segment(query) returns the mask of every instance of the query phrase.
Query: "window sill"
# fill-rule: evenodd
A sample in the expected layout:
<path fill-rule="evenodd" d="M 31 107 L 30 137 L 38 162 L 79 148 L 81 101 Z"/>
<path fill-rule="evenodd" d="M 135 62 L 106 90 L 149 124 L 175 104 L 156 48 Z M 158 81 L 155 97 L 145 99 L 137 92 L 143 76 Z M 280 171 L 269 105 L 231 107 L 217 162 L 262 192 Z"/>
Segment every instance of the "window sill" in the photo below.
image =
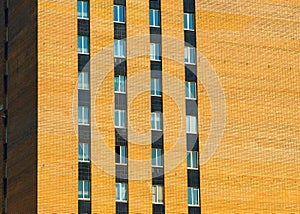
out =
<path fill-rule="evenodd" d="M 162 26 L 154 26 L 150 25 L 150 27 L 156 28 L 160 28 Z"/>
<path fill-rule="evenodd" d="M 125 24 L 125 22 L 118 21 L 114 21 L 114 23 L 123 24 Z"/>
<path fill-rule="evenodd" d="M 163 97 L 160 95 L 150 95 L 153 97 Z"/>
<path fill-rule="evenodd" d="M 164 205 L 163 204 L 165 203 L 161 202 L 152 202 L 152 204 Z"/>
<path fill-rule="evenodd" d="M 125 56 L 118 56 L 114 55 L 114 58 L 125 59 L 127 57 Z"/>
<path fill-rule="evenodd" d="M 196 171 L 200 169 L 196 168 L 193 168 L 187 167 L 188 170 L 192 170 Z"/>
<path fill-rule="evenodd" d="M 78 160 L 78 162 L 83 163 L 90 163 L 90 161 L 80 160 Z"/>
<path fill-rule="evenodd" d="M 90 126 L 90 124 L 84 124 L 78 123 L 78 125 L 83 126 Z"/>
<path fill-rule="evenodd" d="M 185 65 L 196 65 L 196 63 L 185 62 Z"/>
<path fill-rule="evenodd" d="M 77 19 L 84 20 L 89 20 L 89 18 L 77 17 Z"/>
<path fill-rule="evenodd" d="M 196 98 L 192 98 L 186 97 L 187 100 L 198 100 Z"/>
<path fill-rule="evenodd" d="M 115 128 L 120 129 L 125 129 L 127 127 L 115 126 Z"/>
<path fill-rule="evenodd" d="M 116 163 L 116 165 L 123 166 L 127 166 L 127 162 L 126 164 L 124 163 Z"/>
<path fill-rule="evenodd" d="M 201 207 L 198 205 L 190 205 L 189 203 L 188 207 Z"/>
<path fill-rule="evenodd" d="M 150 59 L 150 61 L 157 62 L 161 62 L 161 60 L 159 59 Z"/>
<path fill-rule="evenodd" d="M 84 55 L 90 55 L 90 53 L 77 52 L 79 53 L 77 54 Z"/>
<path fill-rule="evenodd" d="M 184 28 L 185 31 L 189 31 L 194 32 L 196 30 L 194 29 L 188 29 Z"/>
<path fill-rule="evenodd" d="M 91 89 L 79 88 L 77 89 L 80 90 L 89 91 Z"/>
<path fill-rule="evenodd" d="M 127 199 L 126 201 L 124 200 L 116 200 L 116 202 L 123 203 L 127 203 Z"/>
<path fill-rule="evenodd" d="M 78 200 L 86 201 L 90 201 L 90 198 L 78 198 Z"/>
<path fill-rule="evenodd" d="M 162 129 L 155 129 L 151 128 L 152 131 L 162 131 Z"/>
<path fill-rule="evenodd" d="M 163 166 L 158 166 L 154 165 L 156 166 L 152 165 L 153 168 L 163 168 Z"/>
<path fill-rule="evenodd" d="M 126 94 L 126 92 L 114 91 L 116 94 Z"/>
<path fill-rule="evenodd" d="M 193 134 L 197 135 L 199 133 L 195 132 L 186 132 L 186 134 Z"/>

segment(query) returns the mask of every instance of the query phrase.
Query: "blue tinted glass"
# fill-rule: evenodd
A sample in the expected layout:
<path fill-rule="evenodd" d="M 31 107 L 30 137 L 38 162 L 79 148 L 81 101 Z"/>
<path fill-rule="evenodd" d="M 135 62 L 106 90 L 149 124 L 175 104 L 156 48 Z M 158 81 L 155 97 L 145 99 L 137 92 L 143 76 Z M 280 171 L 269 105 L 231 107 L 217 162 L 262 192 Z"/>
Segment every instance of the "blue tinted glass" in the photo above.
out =
<path fill-rule="evenodd" d="M 156 164 L 156 151 L 153 147 L 152 149 L 152 165 L 155 166 Z"/>
<path fill-rule="evenodd" d="M 191 167 L 191 156 L 189 151 L 187 154 L 187 161 L 188 167 Z"/>
<path fill-rule="evenodd" d="M 126 147 L 125 146 L 121 146 L 120 149 L 120 155 L 121 163 L 126 163 Z"/>
<path fill-rule="evenodd" d="M 119 83 L 119 77 L 117 76 L 118 77 L 114 77 L 114 91 L 118 91 L 118 85 L 119 87 L 118 81 Z"/>
<path fill-rule="evenodd" d="M 121 92 L 125 92 L 125 76 L 120 76 L 120 90 Z"/>
<path fill-rule="evenodd" d="M 114 56 L 118 56 L 118 40 L 114 40 Z"/>
<path fill-rule="evenodd" d="M 89 198 L 90 197 L 89 190 L 89 183 L 90 182 L 86 181 L 84 183 L 84 198 Z"/>
<path fill-rule="evenodd" d="M 149 12 L 150 16 L 149 18 L 150 20 L 150 26 L 153 26 L 153 10 L 150 10 L 150 14 Z"/>
<path fill-rule="evenodd" d="M 190 90 L 191 96 L 190 94 L 191 98 L 196 98 L 196 93 L 195 95 L 196 90 L 195 86 L 197 85 L 193 82 L 191 82 L 190 85 Z"/>
<path fill-rule="evenodd" d="M 198 161 L 197 152 L 193 152 L 192 154 L 194 155 L 192 155 L 193 161 L 193 166 L 191 167 L 195 168 L 198 168 L 197 164 L 198 166 Z"/>
<path fill-rule="evenodd" d="M 88 3 L 89 2 L 85 1 L 83 3 L 83 8 L 82 17 L 84 18 L 88 18 Z"/>
<path fill-rule="evenodd" d="M 84 149 L 84 155 L 83 153 L 84 157 L 84 160 L 87 161 L 89 160 L 89 145 L 85 143 L 84 145 L 83 143 Z"/>
<path fill-rule="evenodd" d="M 81 53 L 82 51 L 82 36 L 78 36 L 78 52 Z"/>
<path fill-rule="evenodd" d="M 162 166 L 162 150 L 160 149 L 157 150 L 157 157 L 158 155 L 157 159 L 158 157 L 157 164 L 158 166 Z"/>
<path fill-rule="evenodd" d="M 78 18 L 81 18 L 82 16 L 82 3 L 83 2 L 79 1 L 77 3 L 77 7 L 78 15 L 77 13 Z"/>
<path fill-rule="evenodd" d="M 78 181 L 78 198 L 83 198 L 83 181 Z"/>
<path fill-rule="evenodd" d="M 114 21 L 118 21 L 118 7 L 116 6 L 114 6 Z"/>
<path fill-rule="evenodd" d="M 123 111 L 120 112 L 120 116 L 121 122 L 120 120 L 121 125 L 120 123 L 121 127 L 125 127 L 125 112 Z"/>
<path fill-rule="evenodd" d="M 78 158 L 79 160 L 83 160 L 83 144 L 79 144 L 78 153 Z"/>
<path fill-rule="evenodd" d="M 87 124 L 89 120 L 89 110 L 86 106 L 84 109 L 84 120 Z"/>
<path fill-rule="evenodd" d="M 186 30 L 188 26 L 187 25 L 187 14 L 184 14 L 184 27 Z"/>
<path fill-rule="evenodd" d="M 116 187 L 116 200 L 120 200 L 120 186 L 117 182 Z"/>
<path fill-rule="evenodd" d="M 120 6 L 119 9 L 119 20 L 120 22 L 124 22 L 125 20 L 125 11 L 124 6 Z"/>
<path fill-rule="evenodd" d="M 83 37 L 84 39 L 84 53 L 88 53 L 89 51 L 89 42 L 88 37 Z"/>
<path fill-rule="evenodd" d="M 83 119 L 82 120 L 83 117 L 83 113 L 82 115 L 83 111 L 82 113 L 82 107 L 79 107 L 78 110 L 78 122 L 81 123 L 82 123 Z"/>
<path fill-rule="evenodd" d="M 155 26 L 160 26 L 159 17 L 159 12 L 157 9 L 155 12 Z"/>
<path fill-rule="evenodd" d="M 190 61 L 191 63 L 195 63 L 195 55 L 194 48 L 190 48 Z"/>
<path fill-rule="evenodd" d="M 127 200 L 127 186 L 124 182 L 122 185 L 122 200 Z"/>
<path fill-rule="evenodd" d="M 192 29 L 190 30 L 194 29 L 194 15 L 192 14 L 190 14 L 189 19 L 189 29 Z"/>
<path fill-rule="evenodd" d="M 125 56 L 125 49 L 124 40 L 120 40 L 120 56 Z"/>
<path fill-rule="evenodd" d="M 193 197 L 193 203 L 194 205 L 198 205 L 199 204 L 198 197 L 198 189 L 195 188 L 194 190 Z"/>
<path fill-rule="evenodd" d="M 115 111 L 115 126 L 119 126 L 119 112 L 117 111 Z"/>
<path fill-rule="evenodd" d="M 193 201 L 192 194 L 192 188 L 189 187 L 188 190 L 188 204 L 191 205 Z"/>
<path fill-rule="evenodd" d="M 151 79 L 151 95 L 155 95 L 155 92 L 154 85 L 155 87 L 154 83 L 154 79 Z"/>

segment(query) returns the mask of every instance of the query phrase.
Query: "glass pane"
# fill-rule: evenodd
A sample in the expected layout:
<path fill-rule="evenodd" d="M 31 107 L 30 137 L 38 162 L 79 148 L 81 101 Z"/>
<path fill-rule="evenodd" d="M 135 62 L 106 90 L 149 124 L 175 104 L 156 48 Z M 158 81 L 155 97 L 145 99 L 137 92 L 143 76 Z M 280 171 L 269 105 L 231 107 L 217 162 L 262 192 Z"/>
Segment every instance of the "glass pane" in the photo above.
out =
<path fill-rule="evenodd" d="M 157 149 L 157 164 L 158 166 L 162 166 L 162 150 L 161 149 Z"/>
<path fill-rule="evenodd" d="M 120 56 L 125 56 L 125 45 L 124 40 L 120 40 Z"/>
<path fill-rule="evenodd" d="M 152 42 L 150 45 L 150 59 L 153 60 L 154 58 L 154 45 Z"/>
<path fill-rule="evenodd" d="M 154 81 L 156 80 L 152 79 L 151 80 L 151 95 L 155 95 L 155 91 L 154 90 L 155 85 L 153 84 L 155 84 Z"/>
<path fill-rule="evenodd" d="M 78 107 L 78 122 L 81 123 L 83 122 L 83 107 Z"/>
<path fill-rule="evenodd" d="M 156 149 L 152 148 L 152 165 L 155 166 L 156 166 Z"/>
<path fill-rule="evenodd" d="M 121 146 L 120 149 L 121 151 L 119 152 L 121 153 L 120 155 L 121 157 L 120 156 L 121 162 L 121 163 L 125 164 L 126 162 L 126 147 L 125 146 Z"/>
<path fill-rule="evenodd" d="M 194 205 L 198 205 L 199 204 L 198 197 L 198 190 L 196 187 L 193 191 L 193 203 Z"/>
<path fill-rule="evenodd" d="M 83 149 L 84 147 L 84 159 L 85 161 L 89 161 L 89 145 L 85 143 L 86 144 L 82 144 L 84 145 Z"/>
<path fill-rule="evenodd" d="M 191 153 L 189 152 L 187 152 L 187 166 L 190 167 L 191 167 Z"/>
<path fill-rule="evenodd" d="M 163 187 L 162 186 L 158 186 L 158 202 L 161 203 L 163 202 Z"/>
<path fill-rule="evenodd" d="M 157 113 L 156 114 L 156 128 L 160 130 L 161 128 L 161 117 L 160 119 L 161 114 Z"/>
<path fill-rule="evenodd" d="M 184 60 L 187 64 L 188 60 L 188 49 L 189 48 L 185 47 L 184 52 Z"/>
<path fill-rule="evenodd" d="M 125 111 L 120 111 L 120 117 L 121 121 L 120 119 L 120 125 L 121 127 L 125 127 Z"/>
<path fill-rule="evenodd" d="M 78 153 L 78 159 L 82 161 L 83 159 L 83 144 L 79 144 Z"/>
<path fill-rule="evenodd" d="M 155 10 L 155 26 L 160 26 L 159 17 L 159 11 L 157 10 Z"/>
<path fill-rule="evenodd" d="M 84 83 L 83 88 L 85 89 L 89 89 L 89 77 L 87 72 L 83 72 L 84 77 L 84 81 L 83 79 Z"/>
<path fill-rule="evenodd" d="M 125 11 L 124 6 L 120 6 L 119 9 L 119 20 L 120 22 L 124 22 L 125 21 L 124 16 L 125 18 Z"/>
<path fill-rule="evenodd" d="M 78 72 L 78 88 L 81 89 L 83 88 L 82 76 L 82 72 Z"/>
<path fill-rule="evenodd" d="M 82 1 L 78 1 L 77 3 L 77 7 L 78 15 L 77 13 L 78 18 L 81 18 L 82 16 Z"/>
<path fill-rule="evenodd" d="M 156 193 L 156 186 L 152 186 L 152 202 L 155 202 L 153 203 L 157 202 Z"/>
<path fill-rule="evenodd" d="M 184 14 L 184 28 L 187 29 L 187 14 Z"/>
<path fill-rule="evenodd" d="M 187 116 L 186 119 L 186 131 L 189 132 L 190 132 L 190 117 Z"/>
<path fill-rule="evenodd" d="M 127 200 L 127 186 L 124 182 L 122 185 L 122 192 L 121 199 L 123 200 Z"/>
<path fill-rule="evenodd" d="M 195 15 L 191 14 L 189 16 L 189 29 L 193 30 L 194 28 L 194 16 Z"/>
<path fill-rule="evenodd" d="M 150 22 L 150 26 L 153 26 L 153 10 L 150 9 L 149 15 L 150 17 L 149 16 Z"/>
<path fill-rule="evenodd" d="M 196 117 L 190 117 L 191 126 L 190 129 L 191 127 L 191 132 L 194 133 L 198 132 L 196 131 L 197 127 L 196 122 Z"/>
<path fill-rule="evenodd" d="M 78 181 L 78 198 L 83 198 L 83 181 Z"/>
<path fill-rule="evenodd" d="M 90 123 L 89 122 L 89 108 L 88 107 L 84 107 L 84 121 L 82 121 L 86 124 Z"/>
<path fill-rule="evenodd" d="M 83 3 L 83 12 L 82 17 L 84 18 L 88 18 L 88 3 L 89 2 L 85 1 Z"/>
<path fill-rule="evenodd" d="M 114 113 L 115 119 L 115 126 L 119 126 L 119 111 L 115 111 L 115 115 Z"/>
<path fill-rule="evenodd" d="M 191 63 L 195 63 L 195 49 L 194 48 L 190 48 L 190 61 Z"/>
<path fill-rule="evenodd" d="M 82 51 L 82 36 L 78 36 L 78 52 L 81 53 Z"/>
<path fill-rule="evenodd" d="M 116 200 L 120 200 L 121 199 L 120 196 L 120 185 L 118 182 L 116 185 Z"/>
<path fill-rule="evenodd" d="M 160 48 L 159 44 L 155 44 L 155 60 L 159 60 L 159 56 L 160 54 L 159 51 L 160 53 Z"/>
<path fill-rule="evenodd" d="M 188 190 L 188 204 L 191 205 L 192 205 L 192 199 L 193 201 L 192 194 L 192 188 L 189 187 Z"/>
<path fill-rule="evenodd" d="M 125 76 L 120 76 L 120 90 L 121 92 L 125 92 Z"/>
<path fill-rule="evenodd" d="M 114 77 L 114 91 L 117 92 L 119 91 L 119 77 L 117 76 L 118 77 Z"/>
<path fill-rule="evenodd" d="M 89 181 L 84 181 L 84 198 L 89 198 L 90 197 L 89 192 Z"/>
<path fill-rule="evenodd" d="M 195 82 L 191 82 L 190 85 L 190 97 L 192 98 L 196 98 L 196 83 Z"/>
<path fill-rule="evenodd" d="M 185 94 L 186 98 L 189 98 L 189 83 L 187 82 L 185 82 L 185 92 L 186 96 Z"/>
<path fill-rule="evenodd" d="M 197 152 L 193 152 L 192 155 L 192 160 L 193 166 L 191 167 L 195 168 L 198 168 L 198 157 Z"/>
<path fill-rule="evenodd" d="M 155 129 L 155 114 L 153 113 L 151 113 L 151 128 L 154 129 Z"/>
<path fill-rule="evenodd" d="M 88 45 L 89 40 L 88 42 L 88 37 L 83 37 L 84 39 L 84 53 L 89 53 L 89 49 L 88 51 L 89 47 L 89 43 Z"/>
<path fill-rule="evenodd" d="M 114 6 L 114 21 L 118 21 L 118 7 L 116 6 Z"/>
<path fill-rule="evenodd" d="M 159 79 L 157 79 L 157 85 L 156 83 L 157 93 L 156 94 L 160 96 L 161 94 L 161 80 Z"/>
<path fill-rule="evenodd" d="M 119 55 L 118 50 L 118 40 L 114 40 L 114 56 L 118 56 Z"/>

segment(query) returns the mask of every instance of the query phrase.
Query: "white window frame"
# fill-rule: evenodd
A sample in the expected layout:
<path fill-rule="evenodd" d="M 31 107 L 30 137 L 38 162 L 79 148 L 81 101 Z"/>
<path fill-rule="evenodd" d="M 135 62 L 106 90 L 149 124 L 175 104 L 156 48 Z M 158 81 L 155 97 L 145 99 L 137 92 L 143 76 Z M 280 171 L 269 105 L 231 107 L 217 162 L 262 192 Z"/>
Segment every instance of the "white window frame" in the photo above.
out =
<path fill-rule="evenodd" d="M 114 89 L 115 93 L 121 93 L 125 94 L 126 92 L 126 77 L 122 75 L 118 75 L 120 76 L 115 76 L 114 79 Z M 124 91 L 121 90 L 121 80 L 122 76 L 124 79 Z M 115 85 L 116 86 L 115 84 L 116 78 L 118 83 L 117 89 L 116 91 Z"/>
<path fill-rule="evenodd" d="M 184 13 L 184 30 L 194 31 L 194 25 L 195 27 L 194 19 L 195 21 L 194 17 L 194 14 L 192 13 Z M 190 23 L 190 21 L 192 18 L 192 23 Z M 185 24 L 185 20 L 187 21 Z"/>
<path fill-rule="evenodd" d="M 191 190 L 191 195 L 192 201 L 191 205 L 188 201 L 188 206 L 199 207 L 200 202 L 199 201 L 199 188 L 195 187 L 188 187 L 188 199 L 189 197 L 189 190 Z M 197 190 L 197 195 L 198 203 L 195 203 L 194 198 L 194 190 Z"/>
<path fill-rule="evenodd" d="M 114 19 L 115 19 L 115 15 L 118 15 L 117 16 L 117 20 L 115 20 L 113 21 L 116 23 L 125 23 L 126 17 L 125 19 L 126 10 L 125 12 L 125 7 L 122 5 L 114 5 Z M 124 21 L 119 20 L 122 18 L 120 16 L 121 12 L 121 8 L 123 8 L 124 14 L 123 13 Z M 116 14 L 115 13 L 116 11 L 118 13 Z"/>
<path fill-rule="evenodd" d="M 198 152 L 196 151 L 187 151 L 187 168 L 190 169 L 194 170 L 198 170 L 198 162 L 199 164 L 198 156 Z M 196 163 L 194 163 L 194 155 L 196 155 Z M 194 166 L 195 164 L 195 168 Z"/>
<path fill-rule="evenodd" d="M 121 202 L 127 202 L 128 196 L 127 183 L 116 183 L 116 201 Z M 124 190 L 123 192 L 124 188 L 125 186 L 125 192 L 126 190 L 125 195 L 126 199 L 124 199 Z M 119 195 L 118 192 L 118 188 L 119 190 Z"/>
<path fill-rule="evenodd" d="M 150 60 L 153 61 L 161 61 L 160 58 L 160 44 L 158 43 L 150 43 Z"/>
<path fill-rule="evenodd" d="M 185 64 L 190 64 L 195 65 L 196 63 L 196 57 L 195 48 L 193 47 L 186 47 L 188 46 L 184 47 L 184 58 Z M 192 61 L 192 54 L 194 57 L 194 61 Z"/>
<path fill-rule="evenodd" d="M 163 167 L 163 150 L 158 148 L 152 148 L 152 167 Z M 155 155 L 153 158 L 153 153 L 155 153 Z M 159 156 L 159 152 L 160 150 L 160 154 Z M 159 163 L 160 161 L 161 165 Z"/>
<path fill-rule="evenodd" d="M 78 199 L 81 200 L 90 200 L 90 181 L 86 180 L 79 180 L 78 183 Z M 82 197 L 79 197 L 79 192 L 83 191 L 81 192 L 83 192 L 82 195 Z M 87 191 L 88 193 L 88 197 L 85 197 L 85 192 Z M 80 183 L 82 183 L 82 190 L 80 190 L 79 185 L 80 187 Z"/>
<path fill-rule="evenodd" d="M 89 1 L 78 1 L 77 4 L 77 18 L 79 19 L 83 19 L 88 20 L 89 18 Z M 86 13 L 87 15 L 85 18 L 84 14 L 85 14 L 84 8 L 84 4 L 86 3 L 87 5 L 87 9 Z M 82 10 L 80 12 L 79 9 L 79 4 L 81 4 L 81 6 Z M 78 14 L 81 13 L 81 16 Z"/>
<path fill-rule="evenodd" d="M 117 151 L 117 149 L 120 150 L 118 152 L 116 151 L 116 154 L 117 156 L 118 154 L 119 156 L 119 162 L 116 161 L 116 164 L 119 165 L 127 165 L 127 150 L 126 146 L 116 146 L 116 149 Z M 119 152 L 120 154 L 120 155 L 118 153 Z"/>
<path fill-rule="evenodd" d="M 151 78 L 151 96 L 154 96 L 161 97 L 161 79 L 157 78 Z"/>
<path fill-rule="evenodd" d="M 196 100 L 197 94 L 197 87 L 196 89 L 197 85 L 196 82 L 192 82 L 186 81 L 185 83 L 186 95 L 186 99 L 195 100 Z M 191 85 L 193 84 L 195 85 L 194 89 L 195 91 L 194 90 L 195 97 L 192 97 L 192 89 Z M 188 97 L 187 95 L 188 93 Z"/>
<path fill-rule="evenodd" d="M 163 186 L 159 185 L 152 185 L 152 203 L 155 204 L 163 204 L 164 202 L 164 190 Z M 161 192 L 162 194 L 162 196 L 160 197 L 159 193 Z M 162 201 L 159 201 L 159 198 L 163 198 L 162 199 Z"/>
<path fill-rule="evenodd" d="M 151 112 L 151 130 L 155 130 L 160 131 L 162 130 L 162 116 L 161 112 Z M 157 123 L 159 123 L 159 127 L 157 127 Z M 154 123 L 154 127 L 152 126 Z"/>
<path fill-rule="evenodd" d="M 115 39 L 114 42 L 114 57 L 123 58 L 127 57 L 126 56 L 126 45 L 125 40 L 119 40 Z M 123 44 L 123 49 L 124 55 L 122 55 L 122 46 Z"/>
<path fill-rule="evenodd" d="M 79 143 L 78 146 L 79 146 L 78 151 L 78 161 L 81 162 L 90 162 L 89 146 L 89 144 L 87 143 Z M 80 154 L 80 149 L 79 151 L 80 146 L 82 149 L 82 154 Z M 82 158 L 79 157 L 82 156 Z"/>
<path fill-rule="evenodd" d="M 78 106 L 78 124 L 81 125 L 89 125 L 89 107 L 85 106 Z M 79 117 L 79 113 L 81 112 L 82 118 Z M 87 113 L 87 120 L 85 119 L 86 113 Z M 84 110 L 87 110 L 87 112 L 86 111 Z"/>
<path fill-rule="evenodd" d="M 186 133 L 195 134 L 197 134 L 197 117 L 195 116 L 190 115 L 186 115 Z M 195 124 L 195 127 L 192 125 Z"/>
<path fill-rule="evenodd" d="M 78 54 L 83 54 L 88 55 L 89 53 L 89 37 L 87 36 L 82 36 L 78 35 L 78 44 L 81 43 L 81 50 L 78 45 Z M 87 47 L 85 47 L 85 40 L 87 40 Z"/>
<path fill-rule="evenodd" d="M 115 122 L 115 127 L 118 128 L 125 128 L 126 126 L 126 112 L 127 111 L 123 110 L 116 109 L 115 112 L 114 116 L 115 116 L 114 120 Z M 119 120 L 117 121 L 116 120 L 116 113 L 118 116 Z M 122 116 L 124 116 L 124 120 L 122 123 Z M 118 124 L 116 123 L 117 122 L 118 122 Z M 122 125 L 123 124 L 125 125 Z"/>
<path fill-rule="evenodd" d="M 79 73 L 78 71 L 78 89 L 83 90 L 89 90 L 89 73 L 84 71 L 80 71 Z M 87 82 L 84 81 L 87 80 Z"/>
<path fill-rule="evenodd" d="M 160 27 L 160 10 L 152 9 L 150 9 L 149 12 L 149 23 L 150 27 Z M 152 21 L 151 19 L 151 13 L 152 15 L 153 20 Z M 152 22 L 152 23 L 151 25 L 151 20 Z M 156 16 L 157 14 L 157 18 Z"/>

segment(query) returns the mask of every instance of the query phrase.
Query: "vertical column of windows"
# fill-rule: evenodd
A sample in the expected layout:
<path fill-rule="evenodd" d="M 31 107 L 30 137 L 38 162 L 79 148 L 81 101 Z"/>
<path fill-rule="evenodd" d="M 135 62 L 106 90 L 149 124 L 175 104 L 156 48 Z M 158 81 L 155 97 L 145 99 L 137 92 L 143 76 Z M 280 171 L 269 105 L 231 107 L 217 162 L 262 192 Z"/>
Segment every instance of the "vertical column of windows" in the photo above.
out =
<path fill-rule="evenodd" d="M 78 137 L 78 172 L 78 213 L 91 213 L 91 203 L 90 203 L 92 194 L 91 193 L 90 150 L 90 132 L 90 91 L 90 73 L 89 66 L 84 66 L 89 62 L 90 58 L 90 48 L 89 39 L 90 31 L 89 29 L 90 25 L 89 16 L 90 18 L 89 9 L 89 0 L 77 0 L 77 11 L 78 33 Z"/>

